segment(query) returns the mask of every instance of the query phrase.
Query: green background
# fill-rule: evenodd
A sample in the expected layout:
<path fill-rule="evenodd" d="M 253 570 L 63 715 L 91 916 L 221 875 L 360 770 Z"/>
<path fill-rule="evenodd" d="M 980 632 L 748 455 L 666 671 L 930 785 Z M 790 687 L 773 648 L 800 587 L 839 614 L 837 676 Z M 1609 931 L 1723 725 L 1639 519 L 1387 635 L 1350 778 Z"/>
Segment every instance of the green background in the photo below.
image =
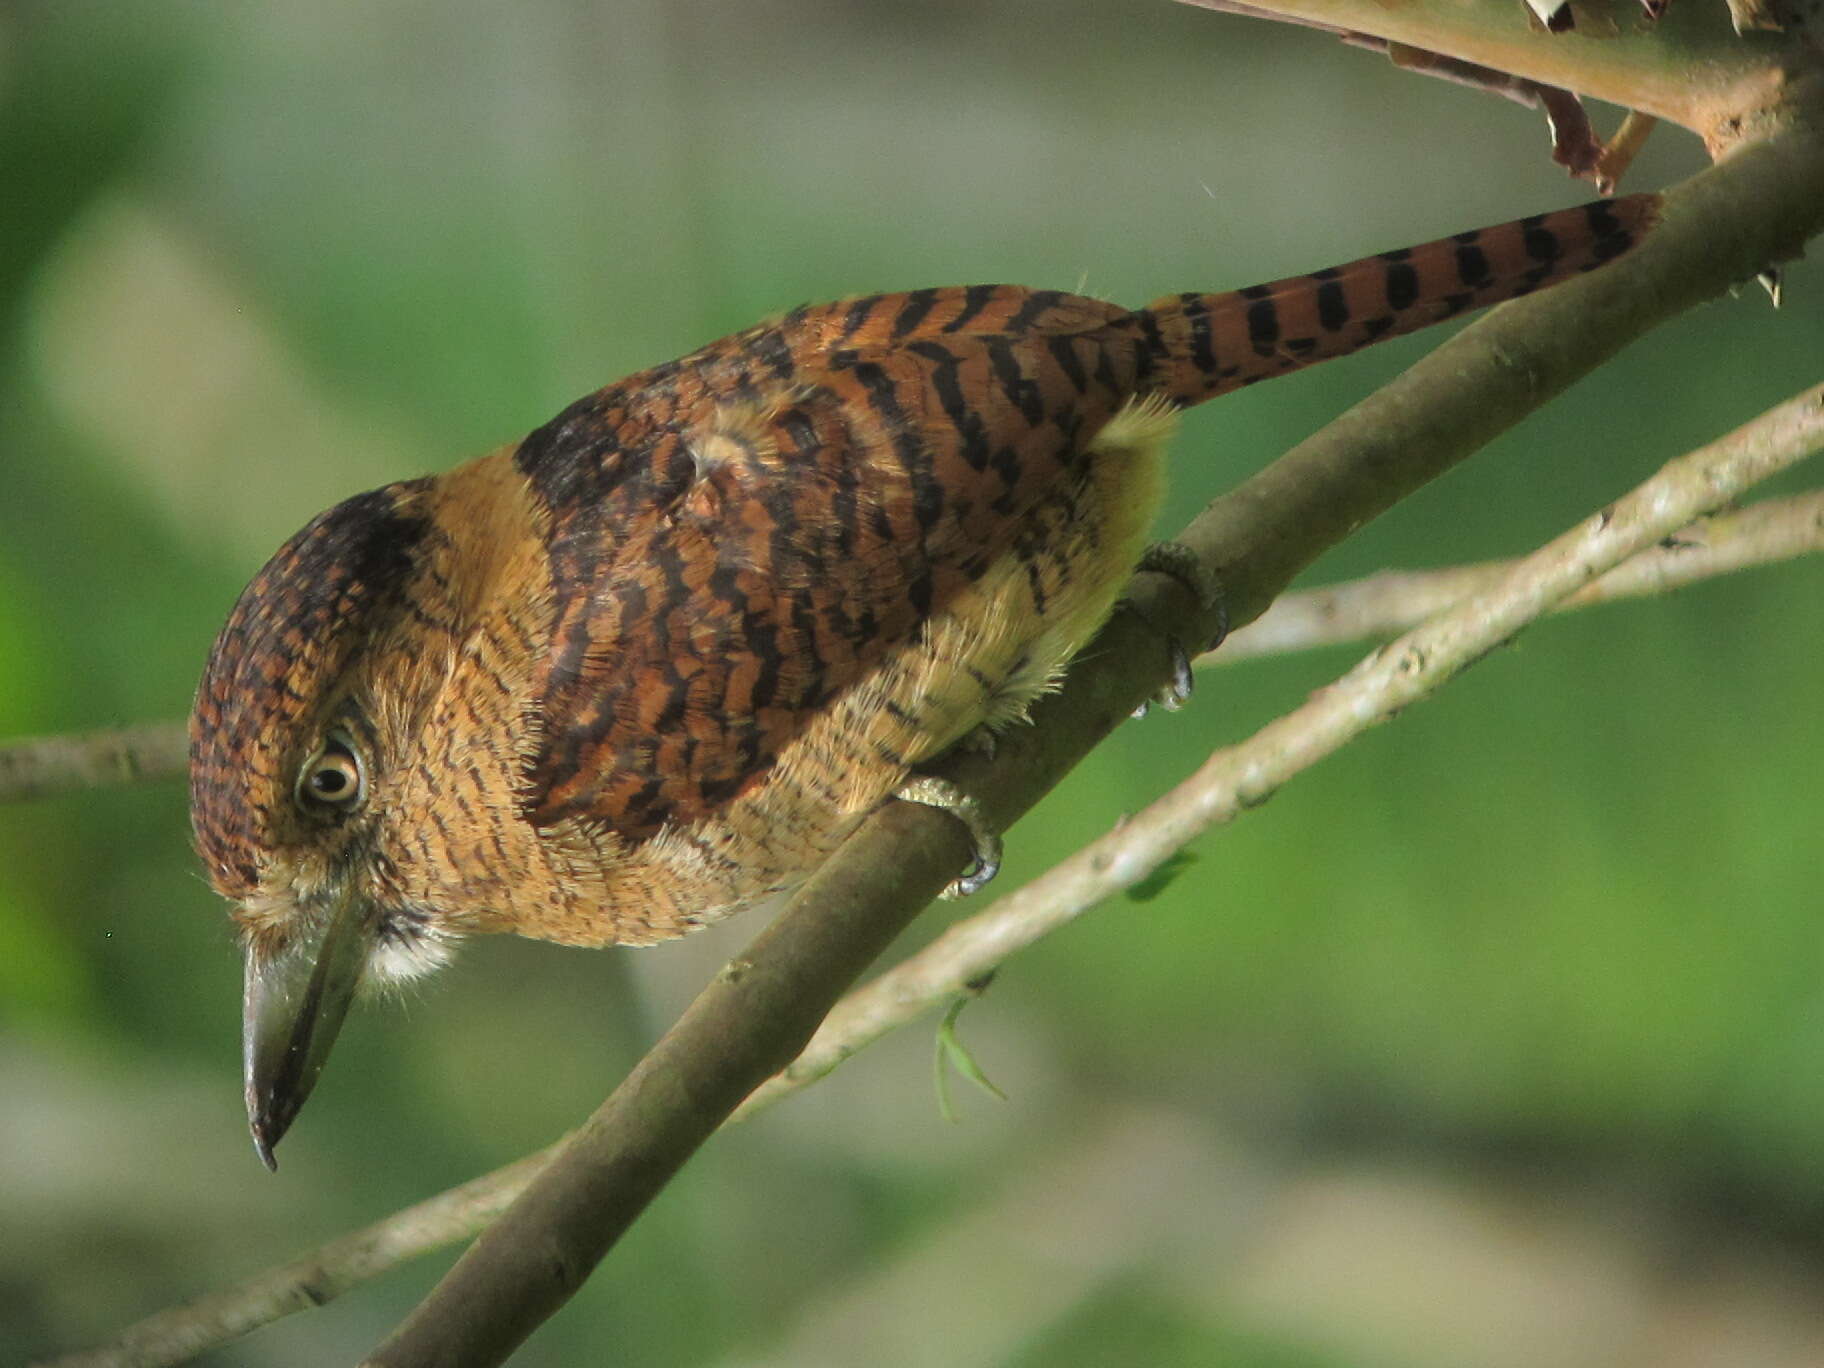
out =
<path fill-rule="evenodd" d="M 799 302 L 868 291 L 1001 279 L 1138 303 L 1170 290 L 1239 286 L 1589 197 L 1550 164 L 1540 118 L 1310 34 L 1158 2 L 331 2 L 320 4 L 22 4 L 0 15 L 0 735 L 45 734 L 182 715 L 212 636 L 242 583 L 284 536 L 339 497 L 513 440 L 586 390 Z M 962 1089 L 957 1125 L 939 1117 L 922 1025 L 704 1152 L 520 1363 L 1499 1364 L 1513 1343 L 1464 1306 L 1514 1315 L 1520 1276 L 1487 1249 L 1616 1246 L 1655 1271 L 1716 1240 L 1754 1250 L 1751 1293 L 1813 1277 L 1824 1219 L 1824 948 L 1819 939 L 1819 564 L 1802 563 L 1548 624 L 1214 837 L 1160 897 L 1113 903 L 1011 964 L 960 1027 L 1008 1104 Z M 547 1141 L 583 1117 L 753 924 L 648 951 L 588 953 L 501 939 L 474 944 L 436 984 L 358 1012 L 271 1178 L 247 1145 L 238 1086 L 238 959 L 225 916 L 195 869 L 178 783 L 0 808 L 0 1363 L 96 1340 L 135 1317 L 253 1271 Z M 1820 377 L 1823 271 L 1797 266 L 1778 314 L 1754 288 L 1675 322 L 1325 560 L 1310 582 L 1523 552 L 1658 466 Z M 1009 838 L 1009 890 L 1348 666 L 1343 649 L 1205 674 L 1193 708 L 1124 728 Z M 1223 399 L 1185 422 L 1164 530 L 1389 377 L 1436 340 L 1422 337 Z M 202 1361 L 263 1366 L 355 1361 L 448 1263 L 440 1254 Z M 1694 139 L 1662 128 L 1626 188 L 1668 184 L 1703 165 Z M 1417 1209 L 1469 1222 L 1441 1247 L 1432 1224 L 1362 1214 Z M 1552 1362 L 1610 1362 L 1596 1330 Z M 919 943 L 964 909 L 942 906 L 907 938 Z"/>

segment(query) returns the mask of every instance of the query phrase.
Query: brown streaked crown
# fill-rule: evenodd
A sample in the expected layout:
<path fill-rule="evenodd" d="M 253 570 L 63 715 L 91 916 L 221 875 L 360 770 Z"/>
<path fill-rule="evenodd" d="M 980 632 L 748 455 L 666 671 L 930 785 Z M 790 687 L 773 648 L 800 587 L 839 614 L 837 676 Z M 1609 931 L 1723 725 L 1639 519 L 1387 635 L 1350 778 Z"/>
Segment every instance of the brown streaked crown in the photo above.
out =
<path fill-rule="evenodd" d="M 282 547 L 245 589 L 215 642 L 197 693 L 190 727 L 192 820 L 195 840 L 213 886 L 226 897 L 243 897 L 255 889 L 274 805 L 290 800 L 294 743 L 321 702 L 320 693 L 364 638 L 363 625 L 400 596 L 428 524 L 416 509 L 427 479 L 395 483 L 351 498 L 319 515 Z"/>

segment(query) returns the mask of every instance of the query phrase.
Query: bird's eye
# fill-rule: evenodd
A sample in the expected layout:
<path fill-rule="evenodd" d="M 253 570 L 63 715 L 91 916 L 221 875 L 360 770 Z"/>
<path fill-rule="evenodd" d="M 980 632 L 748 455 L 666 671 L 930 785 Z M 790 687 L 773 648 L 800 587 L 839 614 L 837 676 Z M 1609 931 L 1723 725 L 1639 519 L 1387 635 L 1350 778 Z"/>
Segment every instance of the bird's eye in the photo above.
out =
<path fill-rule="evenodd" d="M 346 737 L 338 732 L 327 737 L 322 746 L 305 764 L 300 773 L 296 790 L 298 802 L 305 810 L 352 809 L 365 797 L 366 779 L 360 758 Z"/>

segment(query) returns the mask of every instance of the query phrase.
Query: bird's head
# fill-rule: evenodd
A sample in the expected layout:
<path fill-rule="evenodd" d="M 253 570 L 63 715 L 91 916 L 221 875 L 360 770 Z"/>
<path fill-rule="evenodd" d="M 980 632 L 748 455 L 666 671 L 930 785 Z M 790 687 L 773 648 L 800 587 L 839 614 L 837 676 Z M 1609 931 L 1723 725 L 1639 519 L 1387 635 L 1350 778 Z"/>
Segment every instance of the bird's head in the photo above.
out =
<path fill-rule="evenodd" d="M 483 520 L 452 520 L 447 477 L 394 484 L 350 499 L 323 513 L 287 542 L 242 593 L 214 646 L 196 697 L 191 724 L 191 810 L 195 840 L 213 887 L 229 900 L 245 946 L 244 1051 L 246 1098 L 255 1145 L 264 1163 L 312 1089 L 358 987 L 423 975 L 444 962 L 455 939 L 468 930 L 493 929 L 488 892 L 463 886 L 458 849 L 515 827 L 516 757 L 476 738 L 501 735 L 498 718 L 524 701 L 493 669 L 488 689 L 473 687 L 475 620 L 497 585 L 500 551 Z"/>

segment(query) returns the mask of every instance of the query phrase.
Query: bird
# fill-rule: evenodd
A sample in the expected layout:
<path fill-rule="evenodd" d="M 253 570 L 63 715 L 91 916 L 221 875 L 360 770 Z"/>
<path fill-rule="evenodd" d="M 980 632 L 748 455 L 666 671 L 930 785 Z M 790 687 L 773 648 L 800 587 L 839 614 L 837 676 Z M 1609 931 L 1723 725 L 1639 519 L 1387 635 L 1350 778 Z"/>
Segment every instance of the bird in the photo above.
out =
<path fill-rule="evenodd" d="M 866 814 L 896 793 L 970 812 L 967 796 L 920 786 L 917 768 L 950 747 L 1021 720 L 1107 618 L 1144 555 L 1178 412 L 1212 397 L 1564 279 L 1625 253 L 1657 221 L 1658 197 L 1640 194 L 1541 215 L 1234 292 L 1171 294 L 1137 310 L 1058 290 L 989 285 L 920 289 L 801 307 L 586 395 L 519 441 L 450 469 L 354 495 L 311 520 L 251 579 L 213 643 L 189 724 L 194 846 L 244 945 L 244 1088 L 255 1149 L 266 1167 L 318 1078 L 357 989 L 429 974 L 470 934 L 505 932 L 581 947 L 659 942 L 783 895 L 813 872 Z M 977 884 L 993 864 L 992 833 L 978 831 Z"/>

